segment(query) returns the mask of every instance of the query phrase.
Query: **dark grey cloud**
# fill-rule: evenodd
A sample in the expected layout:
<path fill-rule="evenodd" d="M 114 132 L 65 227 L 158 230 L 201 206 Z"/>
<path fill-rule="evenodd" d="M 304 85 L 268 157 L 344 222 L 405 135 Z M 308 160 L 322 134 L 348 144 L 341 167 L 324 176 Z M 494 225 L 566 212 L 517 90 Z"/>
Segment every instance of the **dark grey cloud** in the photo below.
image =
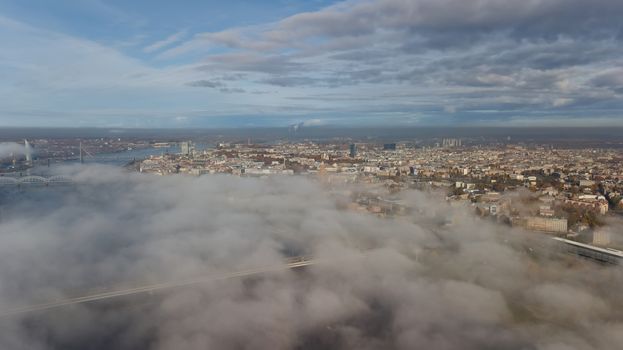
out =
<path fill-rule="evenodd" d="M 186 85 L 193 87 L 199 87 L 218 88 L 222 88 L 226 85 L 225 84 L 219 81 L 205 80 L 199 80 L 195 81 L 189 82 Z"/>
<path fill-rule="evenodd" d="M 222 88 L 218 91 L 225 93 L 244 93 L 247 91 L 241 88 Z"/>
<path fill-rule="evenodd" d="M 203 71 L 221 71 L 221 70 L 233 72 L 250 72 L 274 74 L 281 74 L 298 71 L 304 66 L 292 60 L 289 56 L 283 55 L 271 55 L 265 56 L 257 54 L 245 53 L 233 53 L 231 54 L 213 55 L 206 58 L 205 63 L 198 66 L 196 70 Z"/>
<path fill-rule="evenodd" d="M 561 35 L 584 37 L 617 37 L 623 27 L 619 20 L 620 16 L 623 12 L 623 5 L 615 0 L 597 0 L 589 5 L 583 0 L 543 0 L 524 2 L 501 0 L 472 1 L 452 0 L 418 0 L 412 1 L 394 0 L 351 2 L 337 5 L 318 12 L 298 14 L 281 21 L 265 35 L 267 41 L 282 43 L 319 36 L 333 38 L 370 35 L 382 30 L 404 31 L 425 37 L 449 34 L 460 34 L 459 40 L 464 41 L 467 35 L 480 35 L 484 33 L 506 32 L 515 38 L 539 38 L 554 39 Z"/>
<path fill-rule="evenodd" d="M 280 50 L 284 47 L 293 48 L 305 46 L 314 38 L 320 37 L 335 40 L 347 38 L 370 37 L 383 31 L 399 32 L 421 37 L 431 45 L 442 47 L 453 47 L 449 42 L 444 45 L 440 42 L 455 40 L 455 45 L 481 38 L 486 34 L 502 32 L 516 39 L 546 39 L 553 40 L 561 36 L 603 38 L 619 38 L 623 27 L 619 20 L 623 7 L 617 0 L 596 0 L 588 4 L 582 0 L 539 0 L 524 2 L 501 0 L 468 1 L 460 0 L 380 0 L 376 1 L 348 1 L 314 12 L 297 14 L 265 27 L 229 29 L 222 32 L 199 34 L 196 39 L 197 43 L 211 42 L 232 48 L 262 51 Z M 365 46 L 365 40 L 359 43 Z M 192 48 L 192 43 L 185 46 Z"/>
<path fill-rule="evenodd" d="M 261 83 L 283 87 L 306 86 L 313 86 L 318 84 L 318 79 L 308 77 L 294 76 L 274 76 L 258 81 Z"/>
<path fill-rule="evenodd" d="M 203 34 L 200 41 L 190 41 L 182 46 L 187 50 L 210 43 L 228 47 L 228 54 L 207 55 L 200 69 L 212 72 L 231 72 L 235 74 L 250 74 L 253 82 L 281 87 L 349 89 L 392 86 L 396 97 L 402 88 L 425 95 L 439 109 L 444 109 L 449 98 L 464 100 L 459 109 L 485 109 L 496 104 L 500 111 L 538 109 L 545 115 L 551 107 L 572 114 L 579 109 L 605 103 L 614 108 L 623 106 L 620 87 L 613 81 L 605 83 L 606 78 L 598 78 L 619 64 L 623 56 L 622 33 L 623 4 L 617 0 L 597 0 L 589 4 L 582 0 L 545 0 L 523 1 L 497 0 L 380 0 L 376 1 L 348 1 L 314 12 L 297 14 L 271 24 Z M 377 101 L 391 111 L 396 99 Z M 427 109 L 411 108 L 410 112 L 425 112 Z"/>
<path fill-rule="evenodd" d="M 376 63 L 380 63 L 393 54 L 385 50 L 354 50 L 352 51 L 347 51 L 338 53 L 331 56 L 329 58 L 334 60 L 355 61 L 367 62 L 372 64 Z"/>
<path fill-rule="evenodd" d="M 623 94 L 623 69 L 619 68 L 616 68 L 600 74 L 591 79 L 591 84 L 596 87 L 607 89 L 615 92 L 619 94 Z"/>
<path fill-rule="evenodd" d="M 247 92 L 241 88 L 233 88 L 229 87 L 224 83 L 220 81 L 216 80 L 196 80 L 198 81 L 193 81 L 186 84 L 187 86 L 196 87 L 203 87 L 215 89 L 223 93 L 242 93 Z"/>

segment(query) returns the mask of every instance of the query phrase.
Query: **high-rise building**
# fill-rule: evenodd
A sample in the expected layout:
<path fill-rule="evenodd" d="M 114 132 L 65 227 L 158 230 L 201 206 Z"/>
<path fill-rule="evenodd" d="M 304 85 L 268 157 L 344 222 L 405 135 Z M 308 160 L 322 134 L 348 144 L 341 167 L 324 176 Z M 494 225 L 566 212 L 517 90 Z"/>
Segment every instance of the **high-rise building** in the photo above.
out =
<path fill-rule="evenodd" d="M 383 145 L 383 150 L 390 150 L 392 151 L 396 150 L 396 143 L 388 143 Z"/>
<path fill-rule="evenodd" d="M 187 141 L 185 142 L 181 142 L 180 144 L 181 154 L 183 155 L 187 155 L 187 156 L 191 154 L 193 150 L 193 145 L 192 141 Z"/>
<path fill-rule="evenodd" d="M 357 155 L 357 148 L 356 144 L 350 144 L 349 149 L 350 150 L 349 154 L 351 158 L 355 158 Z"/>
<path fill-rule="evenodd" d="M 453 138 L 449 138 L 447 139 L 443 139 L 442 142 L 442 147 L 461 147 L 462 145 L 462 141 L 461 139 Z"/>

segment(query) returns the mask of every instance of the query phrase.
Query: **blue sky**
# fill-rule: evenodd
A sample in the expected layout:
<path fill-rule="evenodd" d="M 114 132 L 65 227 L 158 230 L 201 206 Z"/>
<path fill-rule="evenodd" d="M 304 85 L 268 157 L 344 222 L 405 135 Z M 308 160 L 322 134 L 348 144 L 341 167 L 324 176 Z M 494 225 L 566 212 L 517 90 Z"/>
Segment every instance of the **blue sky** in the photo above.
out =
<path fill-rule="evenodd" d="M 496 125 L 525 126 L 536 125 L 623 126 L 623 2 L 616 0 L 563 0 L 381 0 L 322 1 L 302 0 L 253 1 L 108 1 L 104 0 L 0 1 L 0 126 L 194 127 L 278 126 L 301 122 L 311 125 L 469 125 Z"/>

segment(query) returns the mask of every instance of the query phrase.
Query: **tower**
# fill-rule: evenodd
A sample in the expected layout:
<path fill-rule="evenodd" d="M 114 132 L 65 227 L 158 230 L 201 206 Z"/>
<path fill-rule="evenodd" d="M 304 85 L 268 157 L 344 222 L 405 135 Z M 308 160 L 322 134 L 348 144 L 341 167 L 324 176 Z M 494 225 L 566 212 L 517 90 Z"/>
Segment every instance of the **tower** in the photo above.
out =
<path fill-rule="evenodd" d="M 349 149 L 349 155 L 351 158 L 355 158 L 357 155 L 357 148 L 356 144 L 350 144 Z"/>
<path fill-rule="evenodd" d="M 79 158 L 81 165 L 84 162 L 82 146 L 82 142 L 80 142 L 79 145 Z"/>

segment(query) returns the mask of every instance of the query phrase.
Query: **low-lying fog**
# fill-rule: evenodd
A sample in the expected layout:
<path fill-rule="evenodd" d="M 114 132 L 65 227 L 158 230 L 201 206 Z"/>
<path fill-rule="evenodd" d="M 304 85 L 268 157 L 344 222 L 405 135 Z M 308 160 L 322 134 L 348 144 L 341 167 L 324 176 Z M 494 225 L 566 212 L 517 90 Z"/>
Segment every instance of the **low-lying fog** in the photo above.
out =
<path fill-rule="evenodd" d="M 335 197 L 318 182 L 300 177 L 242 178 L 230 176 L 162 177 L 123 173 L 120 169 L 98 166 L 86 166 L 64 169 L 75 174 L 76 185 L 0 191 L 0 311 L 93 293 L 284 264 L 287 256 L 306 255 L 324 263 L 299 269 L 214 281 L 176 289 L 50 309 L 43 311 L 0 316 L 0 349 L 330 349 L 533 349 L 552 350 L 575 349 L 618 349 L 623 343 L 623 280 L 620 268 L 581 263 L 570 265 L 568 259 L 529 254 L 530 245 L 548 248 L 548 239 L 530 241 L 527 233 L 476 218 L 466 208 L 452 208 L 436 196 L 414 191 L 402 194 L 405 202 L 415 209 L 411 216 L 391 219 L 337 209 Z"/>

